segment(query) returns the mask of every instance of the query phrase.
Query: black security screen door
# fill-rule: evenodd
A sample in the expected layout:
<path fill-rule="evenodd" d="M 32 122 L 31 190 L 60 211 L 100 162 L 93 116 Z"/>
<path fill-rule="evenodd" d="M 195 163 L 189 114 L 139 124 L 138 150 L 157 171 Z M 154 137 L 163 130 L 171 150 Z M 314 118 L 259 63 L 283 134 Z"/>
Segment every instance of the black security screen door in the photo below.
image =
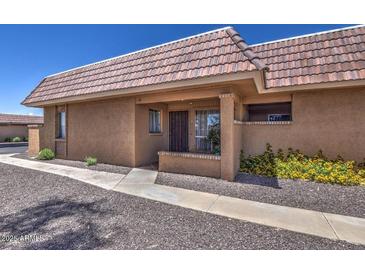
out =
<path fill-rule="evenodd" d="M 188 152 L 188 111 L 175 111 L 173 112 L 169 112 L 169 143 L 170 151 L 184 152 Z"/>

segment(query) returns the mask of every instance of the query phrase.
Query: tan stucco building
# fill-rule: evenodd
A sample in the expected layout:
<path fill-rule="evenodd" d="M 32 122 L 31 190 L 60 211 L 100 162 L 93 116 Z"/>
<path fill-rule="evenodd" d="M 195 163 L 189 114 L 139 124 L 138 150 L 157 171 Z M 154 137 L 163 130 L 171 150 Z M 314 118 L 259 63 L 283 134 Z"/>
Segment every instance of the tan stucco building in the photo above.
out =
<path fill-rule="evenodd" d="M 28 106 L 44 108 L 44 127 L 31 128 L 30 153 L 35 155 L 41 148 L 48 147 L 56 152 L 57 157 L 80 160 L 88 156 L 95 156 L 101 162 L 134 167 L 147 165 L 158 161 L 160 170 L 165 171 L 219 177 L 232 181 L 239 169 L 239 158 L 241 149 L 246 155 L 264 152 L 266 142 L 270 143 L 274 149 L 291 147 L 312 155 L 320 149 L 330 158 L 334 158 L 339 154 L 345 158 L 360 161 L 365 157 L 365 46 L 365 26 L 354 27 L 249 46 L 233 28 L 225 28 L 183 39 L 46 77 L 22 103 Z M 214 133 L 221 137 L 218 143 L 211 138 Z"/>

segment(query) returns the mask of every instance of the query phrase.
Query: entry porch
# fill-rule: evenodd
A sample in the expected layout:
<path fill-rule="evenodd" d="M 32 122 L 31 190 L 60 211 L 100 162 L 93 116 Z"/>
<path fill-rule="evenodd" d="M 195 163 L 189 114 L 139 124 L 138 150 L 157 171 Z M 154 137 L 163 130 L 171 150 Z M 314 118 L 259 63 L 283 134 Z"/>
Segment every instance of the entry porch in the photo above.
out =
<path fill-rule="evenodd" d="M 241 129 L 240 125 L 235 124 L 235 120 L 241 120 L 243 116 L 243 107 L 241 103 L 241 97 L 230 88 L 222 88 L 220 89 L 184 92 L 164 96 L 158 95 L 151 95 L 137 98 L 137 104 L 149 109 L 149 136 L 166 135 L 163 148 L 158 151 L 159 171 L 206 176 L 233 180 L 239 168 L 239 157 L 241 149 Z"/>

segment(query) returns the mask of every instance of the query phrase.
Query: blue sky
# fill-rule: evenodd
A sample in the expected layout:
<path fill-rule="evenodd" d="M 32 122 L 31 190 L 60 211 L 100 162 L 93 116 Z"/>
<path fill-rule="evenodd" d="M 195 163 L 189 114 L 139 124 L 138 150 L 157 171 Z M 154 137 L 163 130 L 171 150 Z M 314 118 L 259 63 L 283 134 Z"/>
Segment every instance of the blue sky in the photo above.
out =
<path fill-rule="evenodd" d="M 228 25 L 0 25 L 0 113 L 39 114 L 43 114 L 41 109 L 23 107 L 20 103 L 45 76 L 75 67 L 98 61 L 126 53 L 219 28 Z M 249 44 L 257 43 L 315 32 L 350 26 L 351 25 L 232 25 Z"/>

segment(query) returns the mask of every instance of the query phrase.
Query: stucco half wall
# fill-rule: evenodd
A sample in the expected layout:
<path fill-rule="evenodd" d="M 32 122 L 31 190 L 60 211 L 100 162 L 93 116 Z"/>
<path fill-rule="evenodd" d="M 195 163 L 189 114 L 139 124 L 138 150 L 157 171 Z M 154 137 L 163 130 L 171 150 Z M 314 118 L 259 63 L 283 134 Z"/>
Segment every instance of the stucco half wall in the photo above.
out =
<path fill-rule="evenodd" d="M 242 129 L 242 144 L 245 155 L 256 155 L 262 153 L 265 149 L 266 143 L 270 143 L 275 151 L 280 148 L 285 149 L 290 148 L 297 149 L 308 155 L 313 155 L 321 149 L 328 158 L 335 158 L 338 154 L 346 159 L 360 161 L 364 160 L 365 154 L 365 90 L 354 90 L 347 90 L 302 92 L 293 93 L 292 112 L 293 121 L 289 124 L 266 124 L 244 123 L 241 125 Z"/>
<path fill-rule="evenodd" d="M 28 155 L 32 157 L 37 156 L 41 148 L 42 144 L 42 136 L 44 136 L 43 133 L 43 126 L 39 125 L 29 125 L 28 128 L 28 139 L 29 137 L 28 144 Z"/>
<path fill-rule="evenodd" d="M 163 151 L 159 153 L 159 171 L 176 173 L 189 174 L 219 178 L 221 177 L 221 163 L 220 156 L 190 153 L 185 153 L 167 152 Z"/>

